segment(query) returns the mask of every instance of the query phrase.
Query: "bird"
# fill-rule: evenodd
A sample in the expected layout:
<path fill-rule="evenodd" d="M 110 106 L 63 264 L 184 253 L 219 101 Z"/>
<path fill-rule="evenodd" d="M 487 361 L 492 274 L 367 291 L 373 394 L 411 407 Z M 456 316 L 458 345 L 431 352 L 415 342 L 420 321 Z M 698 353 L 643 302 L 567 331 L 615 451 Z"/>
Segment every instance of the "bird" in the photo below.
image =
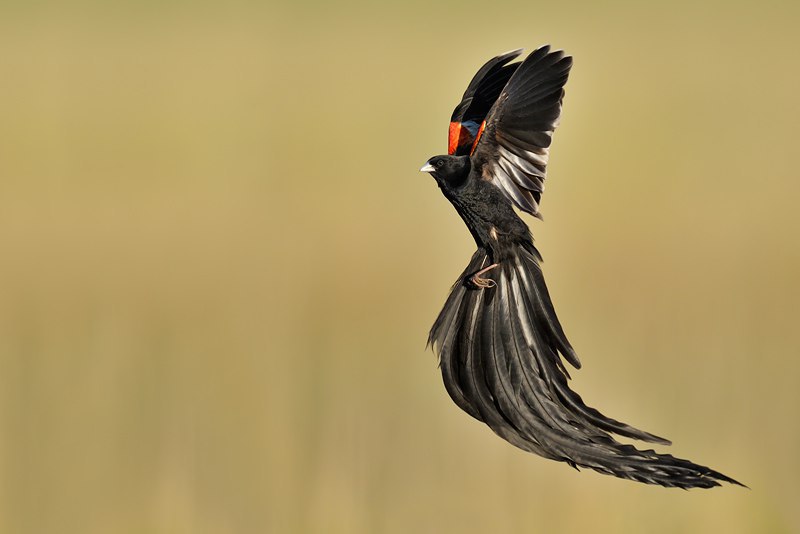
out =
<path fill-rule="evenodd" d="M 573 62 L 572 57 L 545 44 L 520 60 L 522 48 L 492 58 L 478 70 L 452 114 L 448 134 L 448 153 L 428 159 L 419 171 L 429 173 L 470 231 L 477 248 L 464 272 L 457 279 L 429 333 L 428 342 L 438 359 L 444 385 L 453 402 L 469 415 L 489 426 L 493 432 L 519 449 L 553 460 L 638 482 L 685 489 L 715 487 L 725 483 L 745 485 L 713 469 L 667 454 L 619 442 L 614 435 L 660 445 L 670 445 L 671 441 L 606 416 L 587 405 L 569 385 L 570 376 L 567 364 L 578 370 L 582 364 L 562 329 L 544 279 L 539 255 L 530 230 L 516 210 L 538 218 L 552 138 L 561 116 L 564 90 Z"/>

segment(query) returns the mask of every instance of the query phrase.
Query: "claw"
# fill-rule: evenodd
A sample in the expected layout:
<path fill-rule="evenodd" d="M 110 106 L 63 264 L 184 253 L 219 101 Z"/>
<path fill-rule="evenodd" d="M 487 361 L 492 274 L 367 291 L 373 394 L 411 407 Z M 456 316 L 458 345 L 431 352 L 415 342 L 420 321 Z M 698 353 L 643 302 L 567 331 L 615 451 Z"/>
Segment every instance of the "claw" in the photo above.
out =
<path fill-rule="evenodd" d="M 479 277 L 474 275 L 469 278 L 470 284 L 479 289 L 487 289 L 493 287 L 497 285 L 495 281 L 491 279 Z"/>
<path fill-rule="evenodd" d="M 491 279 L 481 277 L 481 275 L 498 266 L 499 265 L 495 263 L 483 269 L 468 277 L 466 281 L 468 286 L 478 289 L 486 289 L 498 286 L 495 281 Z"/>

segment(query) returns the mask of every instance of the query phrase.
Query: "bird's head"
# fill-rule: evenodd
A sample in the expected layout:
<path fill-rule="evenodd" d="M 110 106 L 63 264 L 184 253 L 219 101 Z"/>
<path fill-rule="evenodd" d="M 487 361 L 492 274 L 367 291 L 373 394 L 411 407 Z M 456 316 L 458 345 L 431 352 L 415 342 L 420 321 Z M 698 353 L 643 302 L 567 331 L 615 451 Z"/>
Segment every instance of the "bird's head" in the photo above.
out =
<path fill-rule="evenodd" d="M 441 186 L 456 187 L 462 183 L 467 178 L 470 168 L 470 160 L 469 156 L 458 156 L 442 155 L 430 158 L 420 170 L 420 172 L 427 172 L 431 174 Z"/>

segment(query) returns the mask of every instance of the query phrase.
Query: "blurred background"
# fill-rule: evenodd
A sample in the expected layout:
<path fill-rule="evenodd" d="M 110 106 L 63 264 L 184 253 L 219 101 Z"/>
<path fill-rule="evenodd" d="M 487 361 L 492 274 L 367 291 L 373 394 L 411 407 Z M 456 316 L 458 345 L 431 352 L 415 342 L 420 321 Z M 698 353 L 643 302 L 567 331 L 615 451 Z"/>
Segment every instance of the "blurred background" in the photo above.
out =
<path fill-rule="evenodd" d="M 108 2 L 7 2 L 0 11 L 0 533 L 467 533 L 488 532 L 799 532 L 800 268 L 798 156 L 800 5 L 795 2 L 694 2 L 404 3 Z M 541 222 L 530 219 L 559 315 L 584 364 L 572 383 L 592 407 L 673 440 L 672 453 L 716 468 L 752 487 L 687 492 L 640 485 L 570 468 L 516 450 L 456 408 L 447 396 L 425 338 L 450 286 L 473 253 L 472 239 L 431 178 L 417 172 L 427 157 L 445 151 L 448 116 L 478 66 L 500 52 L 549 42 L 575 56 L 561 127 L 555 137 Z"/>

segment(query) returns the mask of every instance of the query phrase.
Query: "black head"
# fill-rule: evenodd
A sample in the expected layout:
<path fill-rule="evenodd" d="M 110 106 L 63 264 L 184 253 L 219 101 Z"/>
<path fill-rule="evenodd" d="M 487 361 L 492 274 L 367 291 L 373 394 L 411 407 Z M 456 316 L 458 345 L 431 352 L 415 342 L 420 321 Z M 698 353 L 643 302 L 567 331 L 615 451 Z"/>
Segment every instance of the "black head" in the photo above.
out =
<path fill-rule="evenodd" d="M 441 155 L 429 159 L 420 171 L 429 173 L 436 179 L 440 186 L 445 185 L 449 187 L 456 187 L 462 183 L 467 178 L 470 168 L 470 161 L 469 156 L 459 156 Z"/>

